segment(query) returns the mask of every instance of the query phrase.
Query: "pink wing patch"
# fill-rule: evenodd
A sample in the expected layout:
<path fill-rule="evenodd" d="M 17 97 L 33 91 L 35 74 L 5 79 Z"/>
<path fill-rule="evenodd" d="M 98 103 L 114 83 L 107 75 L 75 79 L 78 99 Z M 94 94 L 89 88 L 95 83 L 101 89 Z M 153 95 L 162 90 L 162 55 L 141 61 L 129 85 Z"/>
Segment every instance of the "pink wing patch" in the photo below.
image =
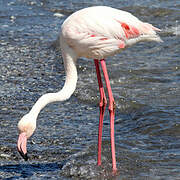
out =
<path fill-rule="evenodd" d="M 123 41 L 117 46 L 122 49 L 123 48 L 125 48 L 125 43 Z"/>
<path fill-rule="evenodd" d="M 108 40 L 108 38 L 102 38 L 99 40 Z"/>
<path fill-rule="evenodd" d="M 125 48 L 125 44 L 122 38 L 117 44 L 117 47 L 120 49 Z M 98 39 L 102 41 L 110 40 L 106 37 L 101 37 L 103 38 Z M 130 27 L 124 23 L 123 26 L 128 29 Z M 89 33 L 87 34 L 91 36 L 89 37 L 96 37 L 96 35 L 92 34 L 90 35 Z"/>
<path fill-rule="evenodd" d="M 102 40 L 107 40 L 109 39 L 105 37 L 100 39 L 101 40 L 104 41 Z M 91 37 L 95 37 L 97 36 L 93 34 L 91 35 L 89 36 Z"/>
<path fill-rule="evenodd" d="M 131 38 L 138 37 L 140 34 L 139 30 L 135 27 L 127 24 L 123 22 L 121 22 L 117 20 L 121 25 L 122 28 L 124 32 L 127 39 Z"/>

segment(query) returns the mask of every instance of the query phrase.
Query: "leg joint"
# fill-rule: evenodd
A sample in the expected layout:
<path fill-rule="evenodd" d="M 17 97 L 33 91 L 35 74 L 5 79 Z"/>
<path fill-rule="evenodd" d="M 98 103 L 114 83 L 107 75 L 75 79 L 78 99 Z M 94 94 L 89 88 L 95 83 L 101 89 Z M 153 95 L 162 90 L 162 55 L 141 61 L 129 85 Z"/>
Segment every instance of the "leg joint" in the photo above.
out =
<path fill-rule="evenodd" d="M 114 112 L 116 107 L 115 101 L 114 100 L 110 102 L 109 107 L 109 111 Z"/>
<path fill-rule="evenodd" d="M 107 101 L 105 97 L 103 97 L 100 101 L 99 106 L 101 107 L 105 107 L 107 105 Z"/>

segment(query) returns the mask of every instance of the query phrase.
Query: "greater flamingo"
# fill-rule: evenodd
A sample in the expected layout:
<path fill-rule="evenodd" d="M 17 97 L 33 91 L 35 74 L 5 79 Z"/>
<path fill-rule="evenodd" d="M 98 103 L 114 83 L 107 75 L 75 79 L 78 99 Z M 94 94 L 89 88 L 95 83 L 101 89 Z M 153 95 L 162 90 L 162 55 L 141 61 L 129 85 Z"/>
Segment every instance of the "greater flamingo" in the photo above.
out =
<path fill-rule="evenodd" d="M 94 60 L 97 76 L 100 94 L 100 101 L 99 105 L 100 109 L 98 143 L 98 157 L 97 164 L 101 166 L 101 151 L 103 119 L 107 101 L 103 87 L 99 64 L 101 65 L 107 87 L 109 99 L 109 106 L 110 120 L 111 134 L 110 132 L 111 140 L 112 162 L 113 171 L 117 171 L 116 164 L 115 151 L 114 128 L 115 104 L 106 67 L 105 58 L 115 54 L 132 45 L 138 42 L 145 41 L 153 41 L 160 42 L 162 41 L 156 32 L 161 30 L 148 23 L 144 23 L 131 14 L 127 12 L 104 6 L 98 6 L 94 7 L 91 7 L 80 10 L 74 13 L 65 20 L 62 26 L 60 36 L 60 45 L 63 58 L 66 75 L 65 83 L 63 87 L 59 92 L 53 93 L 48 93 L 41 96 L 34 105 L 28 114 L 24 115 L 18 124 L 19 132 L 19 136 L 17 146 L 19 152 L 24 159 L 27 160 L 27 147 L 26 149 L 27 139 L 34 133 L 36 126 L 36 120 L 41 110 L 49 103 L 57 101 L 63 101 L 69 99 L 75 90 L 78 77 L 77 74 L 76 62 L 78 57 L 92 58 Z"/>

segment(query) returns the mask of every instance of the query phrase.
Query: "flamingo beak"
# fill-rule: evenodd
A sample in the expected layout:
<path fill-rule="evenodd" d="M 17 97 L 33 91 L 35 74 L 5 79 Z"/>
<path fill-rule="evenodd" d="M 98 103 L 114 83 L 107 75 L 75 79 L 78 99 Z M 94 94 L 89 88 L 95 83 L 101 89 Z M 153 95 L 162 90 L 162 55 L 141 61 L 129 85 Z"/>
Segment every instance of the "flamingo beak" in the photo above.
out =
<path fill-rule="evenodd" d="M 19 136 L 17 144 L 17 147 L 18 151 L 25 161 L 29 160 L 28 159 L 27 152 L 27 146 L 26 148 L 27 144 L 27 138 L 25 133 L 20 133 Z"/>

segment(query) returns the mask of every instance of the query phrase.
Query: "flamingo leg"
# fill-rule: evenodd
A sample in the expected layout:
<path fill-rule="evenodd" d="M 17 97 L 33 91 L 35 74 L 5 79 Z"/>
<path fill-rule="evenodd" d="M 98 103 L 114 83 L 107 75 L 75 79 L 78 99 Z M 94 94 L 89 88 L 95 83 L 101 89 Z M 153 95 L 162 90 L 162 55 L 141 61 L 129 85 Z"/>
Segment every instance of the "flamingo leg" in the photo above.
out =
<path fill-rule="evenodd" d="M 114 125 L 115 109 L 115 103 L 111 88 L 108 74 L 105 61 L 106 60 L 102 59 L 100 60 L 101 66 L 103 71 L 106 84 L 108 92 L 109 98 L 109 106 L 110 120 L 111 136 L 111 143 L 112 159 L 112 165 L 113 171 L 116 171 L 117 170 L 116 165 L 115 148 L 114 130 Z"/>
<path fill-rule="evenodd" d="M 103 86 L 100 72 L 99 64 L 99 60 L 95 59 L 94 61 L 96 69 L 96 71 L 98 82 L 100 94 L 100 99 L 99 106 L 100 110 L 99 123 L 98 138 L 98 159 L 97 164 L 100 165 L 101 165 L 101 154 L 102 138 L 102 134 L 103 122 L 104 114 L 107 102 Z"/>

